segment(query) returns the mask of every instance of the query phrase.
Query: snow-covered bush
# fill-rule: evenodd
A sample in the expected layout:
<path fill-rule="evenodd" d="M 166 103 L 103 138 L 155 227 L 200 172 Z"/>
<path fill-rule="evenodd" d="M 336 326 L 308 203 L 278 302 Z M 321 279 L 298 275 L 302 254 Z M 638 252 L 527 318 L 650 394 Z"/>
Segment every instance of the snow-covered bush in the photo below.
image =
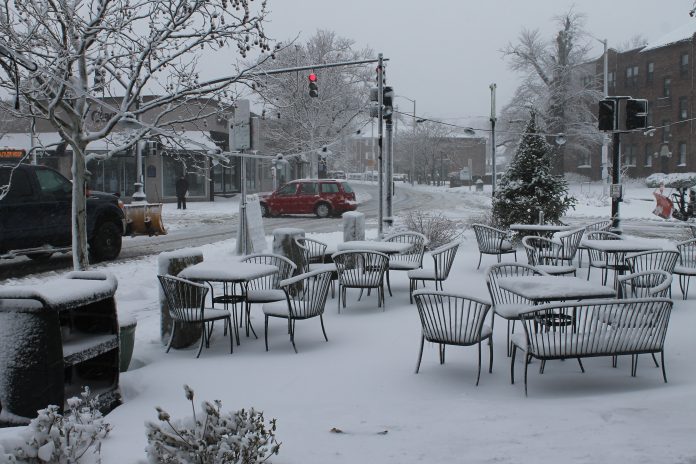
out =
<path fill-rule="evenodd" d="M 656 173 L 647 177 L 645 181 L 648 188 L 657 188 L 662 182 L 668 188 L 693 188 L 696 184 L 696 173 L 692 172 L 686 173 L 674 173 L 670 174 Z"/>
<path fill-rule="evenodd" d="M 405 222 L 409 230 L 421 233 L 426 236 L 428 240 L 427 249 L 431 250 L 450 242 L 457 238 L 461 235 L 457 222 L 444 216 L 442 213 L 429 213 L 419 210 L 415 210 L 409 212 L 405 218 Z"/>
<path fill-rule="evenodd" d="M 534 113 L 532 115 L 514 157 L 500 181 L 493 200 L 493 214 L 497 223 L 504 228 L 514 223 L 537 223 L 540 211 L 544 213 L 545 222 L 556 223 L 567 210 L 575 205 L 576 199 L 568 195 L 568 183 L 562 176 L 554 176 L 551 172 L 552 149 L 543 136 L 538 133 Z"/>
<path fill-rule="evenodd" d="M 222 464 L 231 463 L 250 464 L 266 462 L 272 455 L 277 455 L 281 444 L 275 439 L 276 419 L 270 420 L 267 429 L 263 414 L 253 409 L 221 413 L 221 403 L 218 399 L 212 404 L 204 400 L 202 404 L 205 416 L 197 417 L 193 400 L 194 392 L 190 387 L 184 386 L 186 397 L 191 403 L 193 416 L 178 420 L 172 420 L 167 412 L 156 407 L 161 424 L 146 423 L 148 445 L 146 451 L 150 462 L 160 464 L 164 463 L 179 464 L 195 463 L 200 464 Z"/>
<path fill-rule="evenodd" d="M 61 416 L 58 406 L 50 405 L 46 408 L 38 411 L 38 416 L 31 421 L 21 438 L 24 442 L 11 449 L 5 450 L 11 454 L 4 456 L 0 447 L 0 463 L 53 464 L 64 464 L 80 462 L 81 458 L 89 451 L 97 455 L 96 461 L 100 463 L 101 440 L 107 436 L 111 429 L 110 425 L 106 423 L 97 407 L 97 398 L 90 398 L 89 388 L 85 387 L 80 397 L 70 398 L 67 402 L 69 409 Z"/>

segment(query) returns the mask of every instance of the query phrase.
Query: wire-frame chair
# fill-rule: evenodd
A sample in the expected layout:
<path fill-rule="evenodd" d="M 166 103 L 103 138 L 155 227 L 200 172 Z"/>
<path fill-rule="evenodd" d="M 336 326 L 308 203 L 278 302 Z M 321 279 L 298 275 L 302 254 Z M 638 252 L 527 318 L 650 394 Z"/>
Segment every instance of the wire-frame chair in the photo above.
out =
<path fill-rule="evenodd" d="M 595 222 L 585 226 L 585 235 L 587 238 L 587 234 L 600 231 L 604 232 L 608 232 L 611 228 L 613 224 L 612 219 L 607 219 L 609 220 L 604 220 Z M 578 268 L 582 267 L 582 260 L 583 252 L 588 250 L 582 245 L 582 241 L 578 248 Z"/>
<path fill-rule="evenodd" d="M 626 265 L 630 273 L 636 273 L 644 271 L 657 270 L 663 270 L 672 275 L 679 257 L 679 252 L 675 251 L 659 250 L 654 251 L 649 251 L 627 254 L 625 258 Z M 671 288 L 669 293 L 671 297 Z"/>
<path fill-rule="evenodd" d="M 175 333 L 178 324 L 199 324 L 201 328 L 201 335 L 199 348 L 196 357 L 199 357 L 204 345 L 208 348 L 215 320 L 224 320 L 226 335 L 228 328 L 230 335 L 230 352 L 233 352 L 233 328 L 230 312 L 225 309 L 219 309 L 205 307 L 205 300 L 209 289 L 204 285 L 170 275 L 157 275 L 163 290 L 173 322 L 166 352 L 170 350 Z"/>
<path fill-rule="evenodd" d="M 559 243 L 545 237 L 533 236 L 525 236 L 522 241 L 523 246 L 527 255 L 528 264 L 550 275 L 561 275 L 576 274 L 576 267 L 570 264 L 566 265 L 561 257 L 563 250 L 563 246 Z"/>
<path fill-rule="evenodd" d="M 499 316 L 507 321 L 507 331 L 506 344 L 508 357 L 511 355 L 511 349 L 510 337 L 515 329 L 515 323 L 520 320 L 520 314 L 533 308 L 533 303 L 525 298 L 516 294 L 500 288 L 497 281 L 501 278 L 523 276 L 537 276 L 546 275 L 546 273 L 532 266 L 518 263 L 494 264 L 486 271 L 486 284 L 488 288 L 492 303 L 493 316 L 491 322 L 491 328 L 494 329 L 495 315 Z"/>
<path fill-rule="evenodd" d="M 249 336 L 249 328 L 253 332 L 254 336 L 258 338 L 254 329 L 250 322 L 250 310 L 252 304 L 259 304 L 268 303 L 276 301 L 284 301 L 286 298 L 285 292 L 280 288 L 280 282 L 291 277 L 296 268 L 295 263 L 283 256 L 275 254 L 264 254 L 260 253 L 246 256 L 240 262 L 274 265 L 279 269 L 276 273 L 263 277 L 251 280 L 246 284 L 245 293 L 245 301 L 246 335 Z"/>
<path fill-rule="evenodd" d="M 651 271 L 644 271 L 617 277 L 619 296 L 620 299 L 640 298 L 667 298 L 670 292 L 673 279 L 671 274 L 662 270 L 653 270 Z M 660 366 L 653 352 L 652 358 L 656 367 Z M 617 367 L 617 357 L 613 357 L 613 367 Z M 604 322 L 611 324 L 612 321 L 605 318 Z"/>
<path fill-rule="evenodd" d="M 338 312 L 341 312 L 341 303 L 345 309 L 346 306 L 347 288 L 356 288 L 361 290 L 361 296 L 364 289 L 377 289 L 378 301 L 378 307 L 384 308 L 385 303 L 384 292 L 384 276 L 387 271 L 389 262 L 389 258 L 386 254 L 374 251 L 362 250 L 339 251 L 331 256 L 336 266 L 338 274 Z"/>
<path fill-rule="evenodd" d="M 508 232 L 495 228 L 481 224 L 472 224 L 476 238 L 480 254 L 477 268 L 479 270 L 483 254 L 497 255 L 497 262 L 500 263 L 503 254 L 514 254 L 515 261 L 517 261 L 516 250 Z"/>
<path fill-rule="evenodd" d="M 323 271 L 330 271 L 332 274 L 332 298 L 334 295 L 334 291 L 333 282 L 339 278 L 334 263 L 325 263 L 326 256 L 327 244 L 317 240 L 304 237 L 297 237 L 294 242 L 301 252 L 302 256 L 302 269 L 299 269 L 300 272 Z"/>
<path fill-rule="evenodd" d="M 688 226 L 690 233 L 692 237 L 692 238 L 696 238 L 696 225 L 690 224 Z"/>
<path fill-rule="evenodd" d="M 667 382 L 664 360 L 664 344 L 673 302 L 665 298 L 649 298 L 644 299 L 610 300 L 595 300 L 543 305 L 521 315 L 524 332 L 513 337 L 513 352 L 511 362 L 511 383 L 514 383 L 514 372 L 516 352 L 519 347 L 524 353 L 525 358 L 524 367 L 525 396 L 527 392 L 527 372 L 530 360 L 535 357 L 543 360 L 577 358 L 583 372 L 581 357 L 632 355 L 631 375 L 635 377 L 637 369 L 637 355 L 645 353 L 661 354 L 663 381 Z M 573 313 L 573 324 L 549 326 L 546 321 L 560 312 Z M 610 318 L 611 324 L 600 323 L 605 318 Z"/>
<path fill-rule="evenodd" d="M 286 294 L 286 300 L 263 304 L 263 310 L 265 317 L 265 341 L 266 351 L 268 351 L 268 329 L 270 317 L 283 318 L 288 320 L 288 331 L 294 351 L 298 353 L 295 342 L 295 321 L 319 317 L 324 338 L 328 342 L 323 320 L 323 315 L 331 279 L 331 273 L 326 271 L 314 271 L 300 274 L 291 278 L 281 281 L 280 286 Z"/>
<path fill-rule="evenodd" d="M 415 373 L 419 372 L 425 340 L 439 345 L 440 364 L 445 364 L 445 345 L 465 346 L 478 345 L 478 367 L 476 385 L 479 384 L 481 369 L 481 344 L 484 340 L 488 340 L 489 350 L 489 373 L 492 372 L 493 358 L 492 335 L 492 328 L 484 323 L 490 308 L 490 303 L 475 298 L 439 291 L 420 290 L 413 292 L 420 318 L 422 329 L 420 348 Z"/>
<path fill-rule="evenodd" d="M 622 268 L 618 270 L 623 270 L 624 264 L 620 263 L 610 262 L 610 254 L 596 249 L 589 248 L 587 249 L 589 261 L 587 276 L 587 280 L 590 280 L 591 269 L 594 268 L 600 269 L 601 273 L 601 280 L 603 285 L 606 285 L 609 270 L 617 270 L 617 267 Z M 622 236 L 606 231 L 593 231 L 587 233 L 586 238 L 588 240 L 622 240 Z"/>
<path fill-rule="evenodd" d="M 444 290 L 443 283 L 448 277 L 452 267 L 456 254 L 461 243 L 458 241 L 454 241 L 434 249 L 430 253 L 434 262 L 433 268 L 424 269 L 424 268 L 408 271 L 408 276 L 410 283 L 410 289 L 409 294 L 411 303 L 413 303 L 413 292 L 417 290 L 418 282 L 422 282 L 424 286 L 426 281 L 433 281 L 435 284 L 435 289 Z"/>
<path fill-rule="evenodd" d="M 411 248 L 401 253 L 389 255 L 389 266 L 386 275 L 387 288 L 391 297 L 392 293 L 390 283 L 390 271 L 407 271 L 422 268 L 422 263 L 425 250 L 428 240 L 426 236 L 417 232 L 408 231 L 406 232 L 396 233 L 385 237 L 383 241 L 387 242 L 406 243 L 411 245 Z"/>
<path fill-rule="evenodd" d="M 688 296 L 688 291 L 691 277 L 696 275 L 696 238 L 690 240 L 684 241 L 677 244 L 677 248 L 679 251 L 679 260 L 674 269 L 674 274 L 678 274 L 679 278 L 680 289 L 684 300 L 686 300 Z"/>

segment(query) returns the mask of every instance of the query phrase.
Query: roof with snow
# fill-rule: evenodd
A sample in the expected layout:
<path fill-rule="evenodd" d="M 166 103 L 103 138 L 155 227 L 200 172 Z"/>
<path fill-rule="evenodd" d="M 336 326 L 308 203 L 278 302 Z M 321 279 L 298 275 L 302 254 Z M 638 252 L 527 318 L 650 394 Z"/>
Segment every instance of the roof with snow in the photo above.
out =
<path fill-rule="evenodd" d="M 696 21 L 692 20 L 682 26 L 660 37 L 656 40 L 650 42 L 640 51 L 643 52 L 648 51 L 691 39 L 694 33 L 696 33 Z"/>

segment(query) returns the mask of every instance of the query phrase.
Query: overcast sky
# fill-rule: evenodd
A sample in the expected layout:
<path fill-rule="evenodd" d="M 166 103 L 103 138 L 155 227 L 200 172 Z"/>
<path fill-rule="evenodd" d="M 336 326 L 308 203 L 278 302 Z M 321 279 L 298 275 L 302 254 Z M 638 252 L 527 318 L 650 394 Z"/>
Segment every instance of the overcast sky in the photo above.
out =
<path fill-rule="evenodd" d="M 270 20 L 265 30 L 273 39 L 286 40 L 300 34 L 301 40 L 306 40 L 318 29 L 334 30 L 338 35 L 355 40 L 358 47 L 369 46 L 390 59 L 387 69 L 388 84 L 395 87 L 396 93 L 416 100 L 418 116 L 455 120 L 475 116 L 488 116 L 490 112 L 490 84 L 494 81 L 498 85 L 497 104 L 499 110 L 511 96 L 520 77 L 510 72 L 499 51 L 510 41 L 514 41 L 522 28 L 540 29 L 548 39 L 553 36 L 555 26 L 553 18 L 571 8 L 586 15 L 586 31 L 600 39 L 607 38 L 611 47 L 626 42 L 638 33 L 651 41 L 690 21 L 688 14 L 693 0 L 584 0 L 580 1 L 550 0 L 436 0 L 424 1 L 402 0 L 269 0 Z M 412 112 L 412 102 L 397 98 L 401 111 Z M 601 56 L 602 44 L 596 41 L 595 56 Z"/>

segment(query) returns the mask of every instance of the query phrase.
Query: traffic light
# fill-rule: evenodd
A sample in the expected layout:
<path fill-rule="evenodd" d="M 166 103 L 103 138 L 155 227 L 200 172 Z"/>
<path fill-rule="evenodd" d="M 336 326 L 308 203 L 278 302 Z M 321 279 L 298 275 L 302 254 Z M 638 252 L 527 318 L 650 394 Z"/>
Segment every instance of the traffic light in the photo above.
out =
<path fill-rule="evenodd" d="M 644 99 L 629 99 L 626 103 L 626 130 L 642 129 L 647 127 L 648 101 Z"/>
<path fill-rule="evenodd" d="M 370 117 L 377 118 L 379 115 L 379 94 L 378 96 L 379 89 L 376 87 L 371 87 L 369 95 L 370 104 L 369 109 L 370 113 Z"/>
<path fill-rule="evenodd" d="M 313 98 L 318 97 L 318 91 L 317 78 L 316 74 L 312 73 L 308 75 L 309 83 L 309 96 Z"/>
<path fill-rule="evenodd" d="M 391 118 L 393 111 L 393 107 L 394 91 L 391 86 L 384 86 L 383 89 L 383 100 L 382 100 L 384 108 L 383 113 L 383 117 L 386 119 Z"/>
<path fill-rule="evenodd" d="M 615 130 L 615 120 L 616 100 L 605 99 L 599 101 L 598 118 L 598 127 L 600 131 L 611 131 Z"/>

